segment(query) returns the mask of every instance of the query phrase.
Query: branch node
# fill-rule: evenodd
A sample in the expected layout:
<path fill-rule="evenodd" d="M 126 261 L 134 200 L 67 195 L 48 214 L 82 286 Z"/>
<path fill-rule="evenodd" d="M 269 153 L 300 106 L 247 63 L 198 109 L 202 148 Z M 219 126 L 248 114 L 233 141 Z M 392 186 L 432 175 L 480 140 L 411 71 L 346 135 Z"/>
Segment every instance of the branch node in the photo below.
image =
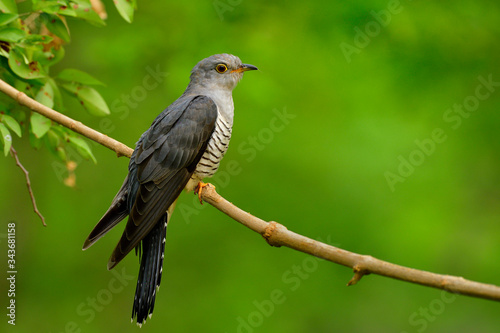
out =
<path fill-rule="evenodd" d="M 287 231 L 287 228 L 281 224 L 278 223 L 273 221 L 270 221 L 265 228 L 263 233 L 262 235 L 269 245 L 276 247 L 280 247 L 284 244 L 283 243 L 279 236 L 281 232 Z"/>
<path fill-rule="evenodd" d="M 370 273 L 366 270 L 361 268 L 362 267 L 358 264 L 357 264 L 353 267 L 354 275 L 351 279 L 347 284 L 347 286 L 355 285 L 356 283 L 360 281 L 360 280 L 364 275 L 368 275 Z"/>
<path fill-rule="evenodd" d="M 24 92 L 18 91 L 16 97 L 16 101 L 20 104 L 24 105 L 21 101 L 22 98 L 23 100 L 25 96 L 27 96 Z"/>
<path fill-rule="evenodd" d="M 201 197 L 202 199 L 210 204 L 212 203 L 216 203 L 220 200 L 221 196 L 217 193 L 214 185 L 210 183 L 207 183 L 206 186 L 202 187 L 201 192 Z"/>
<path fill-rule="evenodd" d="M 75 131 L 75 129 L 81 127 L 83 124 L 79 121 L 73 120 L 73 121 L 69 123 L 69 128 L 73 131 Z"/>

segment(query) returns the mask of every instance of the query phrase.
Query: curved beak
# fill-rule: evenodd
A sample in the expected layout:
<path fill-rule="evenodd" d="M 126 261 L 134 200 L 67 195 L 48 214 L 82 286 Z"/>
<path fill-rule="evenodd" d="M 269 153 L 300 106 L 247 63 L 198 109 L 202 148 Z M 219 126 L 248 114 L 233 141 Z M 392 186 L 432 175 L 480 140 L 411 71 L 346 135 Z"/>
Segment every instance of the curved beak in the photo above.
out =
<path fill-rule="evenodd" d="M 238 68 L 231 71 L 231 73 L 239 73 L 252 70 L 258 70 L 258 68 L 256 66 L 248 64 L 242 64 L 242 66 Z"/>

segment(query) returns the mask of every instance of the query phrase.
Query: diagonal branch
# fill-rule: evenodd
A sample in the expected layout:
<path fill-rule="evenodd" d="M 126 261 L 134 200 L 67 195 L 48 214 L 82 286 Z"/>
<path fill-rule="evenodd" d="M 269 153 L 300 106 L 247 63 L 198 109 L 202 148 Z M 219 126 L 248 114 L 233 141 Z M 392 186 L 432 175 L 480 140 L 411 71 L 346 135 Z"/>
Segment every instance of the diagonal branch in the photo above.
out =
<path fill-rule="evenodd" d="M 500 301 L 500 287 L 494 285 L 475 282 L 460 277 L 438 274 L 397 265 L 366 255 L 361 255 L 328 245 L 293 232 L 277 222 L 267 222 L 242 210 L 225 199 L 216 192 L 214 186 L 210 184 L 202 189 L 202 199 L 233 219 L 263 236 L 270 245 L 278 247 L 285 246 L 353 269 L 355 274 L 347 285 L 355 285 L 363 276 L 371 273 L 413 283 L 445 290 L 454 293 L 493 300 Z"/>
<path fill-rule="evenodd" d="M 25 175 L 26 180 L 26 184 L 28 188 L 28 190 L 32 203 L 34 211 L 40 218 L 42 222 L 43 226 L 47 226 L 45 222 L 45 219 L 38 209 L 37 207 L 35 198 L 33 193 L 29 176 L 29 173 L 24 167 L 21 163 L 18 157 L 17 152 L 11 145 L 10 152 L 11 154 L 15 160 L 16 161 L 16 165 L 22 170 Z"/>
<path fill-rule="evenodd" d="M 461 277 L 438 274 L 397 265 L 366 255 L 361 255 L 328 245 L 293 232 L 277 222 L 267 222 L 248 213 L 235 206 L 218 194 L 213 186 L 205 186 L 201 193 L 202 199 L 241 224 L 262 235 L 271 246 L 279 247 L 283 246 L 315 256 L 353 269 L 354 275 L 347 285 L 354 285 L 365 275 L 374 274 L 444 290 L 454 293 L 492 300 L 500 301 L 500 287 L 468 280 Z M 54 121 L 63 125 L 95 141 L 116 152 L 118 156 L 126 156 L 130 157 L 133 150 L 129 147 L 59 113 L 38 103 L 1 80 L 0 81 L 0 90 L 32 110 L 46 116 Z"/>
<path fill-rule="evenodd" d="M 75 132 L 80 134 L 116 152 L 118 157 L 123 156 L 130 157 L 133 151 L 132 149 L 126 146 L 126 145 L 99 132 L 52 109 L 47 107 L 44 105 L 29 97 L 24 93 L 19 91 L 2 80 L 0 80 L 0 91 L 1 91 L 22 105 L 50 119 L 55 122 L 60 124 Z"/>

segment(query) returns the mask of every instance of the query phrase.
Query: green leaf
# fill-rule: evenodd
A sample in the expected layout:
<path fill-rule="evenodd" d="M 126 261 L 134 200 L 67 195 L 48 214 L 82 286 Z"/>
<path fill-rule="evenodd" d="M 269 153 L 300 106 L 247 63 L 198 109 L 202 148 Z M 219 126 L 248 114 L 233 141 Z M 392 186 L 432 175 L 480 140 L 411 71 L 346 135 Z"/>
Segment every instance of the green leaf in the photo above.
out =
<path fill-rule="evenodd" d="M 16 78 L 14 82 L 14 87 L 18 90 L 27 94 L 28 96 L 33 97 L 34 97 L 34 93 L 31 85 L 28 83 L 17 78 Z"/>
<path fill-rule="evenodd" d="M 59 14 L 67 16 L 76 17 L 76 13 L 70 6 L 68 0 L 67 5 L 61 6 L 59 8 L 57 12 Z"/>
<path fill-rule="evenodd" d="M 9 58 L 9 54 L 5 49 L 1 48 L 0 49 L 0 55 L 8 59 Z"/>
<path fill-rule="evenodd" d="M 136 6 L 136 1 L 134 0 L 115 0 L 114 3 L 118 11 L 122 17 L 126 22 L 131 23 L 133 19 L 134 11 L 134 10 Z"/>
<path fill-rule="evenodd" d="M 22 42 L 28 44 L 37 44 L 41 43 L 45 44 L 50 42 L 54 39 L 51 36 L 45 35 L 30 34 L 23 38 Z"/>
<path fill-rule="evenodd" d="M 52 86 L 48 81 L 44 86 L 42 86 L 36 95 L 35 100 L 36 100 L 42 104 L 50 108 L 53 108 L 54 104 L 54 94 Z"/>
<path fill-rule="evenodd" d="M 61 6 L 58 11 L 59 14 L 74 17 L 76 17 L 76 13 L 71 6 L 70 1 L 68 1 L 64 0 L 65 5 Z"/>
<path fill-rule="evenodd" d="M 91 75 L 77 69 L 63 69 L 56 77 L 62 80 L 71 82 L 75 82 L 87 85 L 104 85 L 103 83 L 92 76 Z"/>
<path fill-rule="evenodd" d="M 6 27 L 0 30 L 0 40 L 3 41 L 10 42 L 14 43 L 19 41 L 26 36 L 26 32 L 23 30 L 16 28 L 8 27 Z"/>
<path fill-rule="evenodd" d="M 0 14 L 0 25 L 5 25 L 13 21 L 18 18 L 18 16 L 17 14 L 1 13 Z M 1 1 L 3 0 L 0 0 Z"/>
<path fill-rule="evenodd" d="M 43 11 L 43 12 L 51 14 L 60 14 L 75 17 L 76 15 L 75 11 L 69 7 L 69 1 L 59 0 L 58 1 L 54 0 L 53 1 L 49 0 L 50 1 L 33 1 L 33 10 Z"/>
<path fill-rule="evenodd" d="M 46 137 L 50 146 L 55 148 L 56 147 L 61 145 L 61 138 L 58 134 L 57 132 L 52 129 L 51 129 L 47 132 L 47 136 Z"/>
<path fill-rule="evenodd" d="M 42 66 L 50 66 L 54 65 L 60 61 L 61 61 L 64 56 L 65 52 L 64 48 L 62 46 L 58 46 L 60 47 L 56 49 L 55 47 L 49 48 L 51 49 L 47 51 L 39 50 L 35 50 L 33 53 L 33 60 L 35 60 L 39 62 Z"/>
<path fill-rule="evenodd" d="M 40 16 L 40 17 L 45 25 L 48 29 L 50 31 L 60 38 L 66 42 L 70 42 L 70 36 L 69 31 L 66 25 L 59 16 L 53 14 L 43 13 Z"/>
<path fill-rule="evenodd" d="M 9 66 L 15 74 L 23 78 L 28 79 L 33 79 L 45 77 L 46 75 L 45 71 L 42 67 L 37 61 L 33 61 L 29 62 L 23 53 L 21 48 L 15 47 L 11 49 L 9 56 Z"/>
<path fill-rule="evenodd" d="M 4 13 L 11 13 L 16 14 L 18 13 L 17 8 L 17 6 L 15 0 L 0 0 L 0 11 Z"/>
<path fill-rule="evenodd" d="M 97 26 L 103 26 L 106 24 L 92 8 L 89 0 L 72 0 L 70 6 L 76 12 L 76 17 L 81 18 Z"/>
<path fill-rule="evenodd" d="M 91 114 L 97 116 L 102 116 L 109 115 L 110 111 L 106 103 L 100 94 L 94 89 L 90 87 L 78 84 L 72 83 L 68 83 L 61 86 L 73 94 L 80 102 L 85 109 Z"/>
<path fill-rule="evenodd" d="M 52 107 L 56 110 L 60 111 L 64 111 L 62 96 L 59 88 L 56 82 L 51 78 L 49 78 L 47 82 L 51 85 L 53 92 L 54 106 Z"/>
<path fill-rule="evenodd" d="M 88 159 L 92 159 L 94 163 L 98 163 L 97 162 L 92 152 L 90 147 L 85 140 L 79 137 L 75 137 L 71 136 L 69 138 L 70 143 L 74 145 L 77 150 L 83 157 Z"/>
<path fill-rule="evenodd" d="M 1 123 L 0 124 L 0 138 L 3 143 L 4 147 L 4 154 L 6 157 L 9 152 L 12 144 L 12 138 L 9 131 L 5 125 Z"/>
<path fill-rule="evenodd" d="M 63 161 L 67 161 L 67 155 L 65 150 L 64 147 L 56 147 L 55 151 L 58 158 L 62 160 Z"/>
<path fill-rule="evenodd" d="M 55 131 L 56 130 L 53 129 L 57 127 L 52 127 L 47 133 L 44 137 L 43 140 L 44 140 L 46 145 L 50 152 L 57 156 L 60 160 L 66 161 L 67 159 L 66 151 L 64 149 L 62 142 L 62 138 L 60 133 Z"/>
<path fill-rule="evenodd" d="M 12 117 L 8 115 L 4 114 L 0 116 L 0 121 L 6 125 L 9 128 L 19 137 L 23 136 L 22 135 L 21 127 L 20 126 L 18 122 Z"/>
<path fill-rule="evenodd" d="M 32 112 L 30 120 L 31 126 L 32 131 L 36 138 L 40 138 L 44 136 L 51 127 L 51 121 L 47 118 L 37 113 L 33 112 Z"/>

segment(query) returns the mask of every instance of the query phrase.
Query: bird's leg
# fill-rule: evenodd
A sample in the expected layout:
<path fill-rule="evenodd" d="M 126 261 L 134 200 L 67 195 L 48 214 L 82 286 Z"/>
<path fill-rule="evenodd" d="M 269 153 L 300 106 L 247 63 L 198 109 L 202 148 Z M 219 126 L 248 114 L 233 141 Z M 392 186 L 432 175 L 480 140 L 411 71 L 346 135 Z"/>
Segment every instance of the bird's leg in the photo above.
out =
<path fill-rule="evenodd" d="M 201 196 L 201 193 L 203 188 L 209 185 L 208 183 L 204 183 L 200 181 L 196 187 L 194 191 L 195 194 L 197 194 L 200 202 L 200 204 L 204 205 L 203 204 Z"/>

